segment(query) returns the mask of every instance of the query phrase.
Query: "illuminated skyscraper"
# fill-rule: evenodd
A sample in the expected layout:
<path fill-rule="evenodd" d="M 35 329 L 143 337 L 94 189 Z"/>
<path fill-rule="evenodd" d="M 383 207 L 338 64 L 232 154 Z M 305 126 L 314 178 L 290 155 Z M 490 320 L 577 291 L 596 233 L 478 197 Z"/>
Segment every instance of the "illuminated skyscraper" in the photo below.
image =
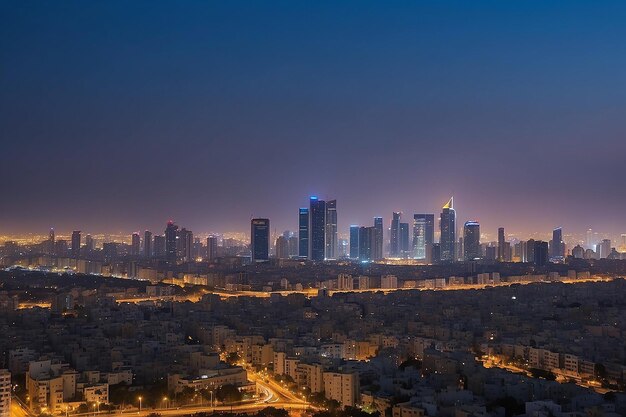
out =
<path fill-rule="evenodd" d="M 440 240 L 440 254 L 442 262 L 453 262 L 455 259 L 456 231 L 456 214 L 453 205 L 453 197 L 451 197 L 449 201 L 443 206 L 440 221 L 440 229 L 441 233 Z"/>
<path fill-rule="evenodd" d="M 474 221 L 467 221 L 464 226 L 464 236 L 463 240 L 464 246 L 464 259 L 468 261 L 478 259 L 482 256 L 480 244 L 480 227 L 478 222 Z"/>
<path fill-rule="evenodd" d="M 431 263 L 431 258 L 430 254 L 432 251 L 432 246 L 434 242 L 434 214 L 414 214 L 413 231 L 413 242 L 412 240 L 413 256 L 415 259 L 424 260 Z"/>
<path fill-rule="evenodd" d="M 55 253 L 55 232 L 53 228 L 51 228 L 49 232 L 49 237 L 48 242 L 47 253 L 51 255 Z"/>
<path fill-rule="evenodd" d="M 310 197 L 309 226 L 310 245 L 309 254 L 309 259 L 315 261 L 323 261 L 325 257 L 325 241 L 326 229 L 325 225 L 326 221 L 326 202 L 314 196 Z"/>
<path fill-rule="evenodd" d="M 80 254 L 81 240 L 81 231 L 73 231 L 71 239 L 71 249 L 72 257 L 74 258 L 78 258 Z"/>
<path fill-rule="evenodd" d="M 594 237 L 592 229 L 588 229 L 586 233 L 586 249 L 594 249 L 595 247 Z"/>
<path fill-rule="evenodd" d="M 152 257 L 153 251 L 153 241 L 152 232 L 146 230 L 144 233 L 144 242 L 143 255 L 146 259 Z"/>
<path fill-rule="evenodd" d="M 165 258 L 166 256 L 166 240 L 164 235 L 155 235 L 153 240 L 154 244 L 153 253 L 154 253 L 154 257 L 159 258 Z"/>
<path fill-rule="evenodd" d="M 350 225 L 350 231 L 349 254 L 350 259 L 359 259 L 359 233 L 360 227 L 357 225 Z"/>
<path fill-rule="evenodd" d="M 88 253 L 94 251 L 95 249 L 95 243 L 93 237 L 89 234 L 87 234 L 85 238 L 85 243 L 84 248 Z"/>
<path fill-rule="evenodd" d="M 269 219 L 261 218 L 251 219 L 251 254 L 253 263 L 265 262 L 269 261 L 269 247 L 270 223 Z"/>
<path fill-rule="evenodd" d="M 177 235 L 177 254 L 178 258 L 184 262 L 191 262 L 193 259 L 192 253 L 193 251 L 193 235 L 192 231 L 182 228 Z"/>
<path fill-rule="evenodd" d="M 131 235 L 131 243 L 130 254 L 133 256 L 137 256 L 141 253 L 140 252 L 141 241 L 139 233 L 136 232 Z"/>
<path fill-rule="evenodd" d="M 607 239 L 603 239 L 601 242 L 596 245 L 596 249 L 597 257 L 600 259 L 604 259 L 608 257 L 611 252 L 611 240 Z"/>
<path fill-rule="evenodd" d="M 171 221 L 170 220 L 167 224 L 165 231 L 165 255 L 166 259 L 170 262 L 176 262 L 177 258 L 177 236 L 178 226 Z"/>
<path fill-rule="evenodd" d="M 331 200 L 326 202 L 325 231 L 325 247 L 326 245 L 325 256 L 326 259 L 337 259 L 337 250 L 338 246 L 337 231 L 337 205 L 336 200 Z"/>
<path fill-rule="evenodd" d="M 298 253 L 300 258 L 308 258 L 309 254 L 309 208 L 299 208 L 299 220 L 298 243 Z"/>
<path fill-rule="evenodd" d="M 399 257 L 400 253 L 400 224 L 401 212 L 393 212 L 392 217 L 390 229 L 390 244 L 389 249 L 390 253 L 390 257 L 394 258 Z"/>
<path fill-rule="evenodd" d="M 372 248 L 372 260 L 379 260 L 383 259 L 383 217 L 374 217 L 374 240 Z"/>

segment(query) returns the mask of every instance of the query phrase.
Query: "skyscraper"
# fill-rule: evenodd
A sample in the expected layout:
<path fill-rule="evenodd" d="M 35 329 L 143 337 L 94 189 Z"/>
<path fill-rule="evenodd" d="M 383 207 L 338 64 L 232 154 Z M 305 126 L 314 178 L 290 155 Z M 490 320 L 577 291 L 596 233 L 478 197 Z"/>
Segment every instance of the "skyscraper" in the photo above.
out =
<path fill-rule="evenodd" d="M 288 239 L 284 235 L 280 235 L 276 240 L 275 244 L 276 252 L 276 258 L 279 259 L 287 259 L 289 258 L 289 254 Z"/>
<path fill-rule="evenodd" d="M 145 258 L 149 258 L 152 257 L 153 251 L 153 241 L 152 232 L 146 230 L 144 233 L 144 247 L 143 254 Z"/>
<path fill-rule="evenodd" d="M 474 221 L 467 221 L 464 226 L 464 235 L 463 239 L 464 245 L 464 259 L 468 261 L 478 259 L 482 256 L 480 244 L 480 227 L 478 222 Z"/>
<path fill-rule="evenodd" d="M 603 259 L 608 257 L 608 256 L 611 252 L 611 240 L 607 239 L 603 239 L 601 242 L 596 245 L 596 250 L 597 256 L 599 259 Z"/>
<path fill-rule="evenodd" d="M 383 259 L 383 217 L 374 217 L 374 243 L 371 249 L 372 253 L 372 260 L 379 260 Z"/>
<path fill-rule="evenodd" d="M 133 256 L 138 256 L 140 253 L 141 240 L 138 232 L 136 232 L 131 234 L 131 243 L 130 254 Z"/>
<path fill-rule="evenodd" d="M 550 242 L 550 258 L 564 258 L 565 254 L 565 247 L 564 243 L 562 239 L 562 227 L 558 227 L 553 230 L 553 234 L 552 239 Z"/>
<path fill-rule="evenodd" d="M 47 251 L 47 253 L 51 255 L 55 253 L 55 232 L 53 228 L 50 228 L 49 235 Z"/>
<path fill-rule="evenodd" d="M 216 236 L 211 236 L 207 237 L 207 260 L 212 260 L 217 258 L 217 245 L 218 241 Z"/>
<path fill-rule="evenodd" d="M 299 208 L 299 220 L 298 243 L 298 253 L 300 258 L 308 258 L 309 254 L 309 208 Z"/>
<path fill-rule="evenodd" d="M 588 229 L 586 233 L 586 249 L 594 249 L 595 245 L 594 240 L 593 230 L 592 229 Z"/>
<path fill-rule="evenodd" d="M 357 225 L 351 225 L 350 228 L 349 254 L 350 259 L 359 259 L 359 233 L 360 227 Z"/>
<path fill-rule="evenodd" d="M 434 240 L 434 214 L 414 214 L 413 231 L 413 240 L 412 244 L 413 250 L 413 256 L 415 259 L 424 260 L 431 263 L 432 259 L 431 253 Z"/>
<path fill-rule="evenodd" d="M 360 261 L 369 261 L 373 260 L 374 256 L 373 251 L 373 246 L 375 245 L 376 235 L 376 227 L 360 227 L 358 237 L 359 235 L 359 253 L 358 257 Z"/>
<path fill-rule="evenodd" d="M 315 261 L 323 261 L 325 257 L 325 238 L 326 230 L 325 226 L 326 220 L 326 202 L 314 196 L 310 197 L 310 208 L 309 215 L 310 223 L 309 230 L 310 240 L 309 259 Z"/>
<path fill-rule="evenodd" d="M 400 253 L 400 224 L 401 212 L 393 212 L 392 217 L 390 229 L 390 244 L 389 248 L 390 252 L 390 257 L 399 257 Z"/>
<path fill-rule="evenodd" d="M 167 224 L 165 231 L 165 255 L 166 259 L 170 262 L 176 262 L 177 258 L 177 236 L 178 226 L 176 225 L 170 220 Z"/>
<path fill-rule="evenodd" d="M 71 239 L 71 249 L 72 257 L 74 258 L 78 258 L 80 254 L 81 240 L 81 231 L 73 231 Z"/>
<path fill-rule="evenodd" d="M 506 253 L 505 244 L 505 230 L 503 227 L 499 227 L 501 228 L 498 228 L 498 252 L 497 257 L 498 261 L 503 262 L 506 260 L 505 257 L 505 251 Z"/>
<path fill-rule="evenodd" d="M 251 255 L 253 263 L 266 262 L 269 260 L 269 246 L 270 224 L 269 219 L 261 218 L 256 218 L 251 220 Z"/>
<path fill-rule="evenodd" d="M 404 258 L 408 257 L 409 251 L 409 223 L 400 223 L 399 244 L 400 256 Z"/>
<path fill-rule="evenodd" d="M 185 262 L 191 262 L 193 259 L 192 253 L 193 251 L 193 235 L 192 231 L 183 228 L 178 232 L 177 247 L 178 258 Z"/>
<path fill-rule="evenodd" d="M 326 248 L 325 259 L 337 259 L 337 248 L 338 244 L 337 233 L 337 205 L 336 200 L 331 200 L 326 202 L 325 231 L 325 244 Z"/>
<path fill-rule="evenodd" d="M 456 214 L 453 205 L 453 197 L 451 197 L 449 201 L 443 206 L 440 221 L 440 229 L 441 233 L 440 240 L 440 251 L 441 261 L 446 262 L 453 262 L 455 259 L 456 231 Z"/>

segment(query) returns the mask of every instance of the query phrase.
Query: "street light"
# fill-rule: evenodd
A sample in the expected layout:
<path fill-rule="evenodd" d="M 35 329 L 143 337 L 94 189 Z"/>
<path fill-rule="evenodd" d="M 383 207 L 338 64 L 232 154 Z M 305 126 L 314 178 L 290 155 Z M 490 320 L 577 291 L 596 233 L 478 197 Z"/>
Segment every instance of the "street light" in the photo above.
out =
<path fill-rule="evenodd" d="M 163 397 L 163 402 L 165 403 L 165 407 L 167 410 L 167 403 L 168 399 L 165 395 L 165 397 Z"/>
<path fill-rule="evenodd" d="M 142 406 L 142 397 L 140 396 L 138 397 L 139 403 L 139 412 L 141 412 Z"/>

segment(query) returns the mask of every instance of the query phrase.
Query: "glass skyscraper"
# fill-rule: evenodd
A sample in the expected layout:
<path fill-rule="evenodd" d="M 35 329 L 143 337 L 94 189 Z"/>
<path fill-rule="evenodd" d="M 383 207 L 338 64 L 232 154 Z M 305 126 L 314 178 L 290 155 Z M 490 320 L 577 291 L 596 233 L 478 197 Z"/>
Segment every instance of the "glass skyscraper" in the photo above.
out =
<path fill-rule="evenodd" d="M 309 226 L 309 234 L 310 238 L 309 243 L 309 259 L 315 261 L 323 261 L 325 258 L 325 241 L 326 229 L 325 225 L 326 221 L 326 202 L 314 196 L 310 197 Z"/>
<path fill-rule="evenodd" d="M 441 233 L 440 240 L 440 253 L 441 261 L 446 262 L 451 262 L 455 261 L 456 231 L 456 214 L 453 205 L 453 197 L 451 197 L 449 201 L 443 206 L 440 221 L 440 229 Z"/>
<path fill-rule="evenodd" d="M 309 255 L 309 208 L 299 208 L 299 219 L 298 242 L 298 256 L 301 258 L 307 258 Z"/>
<path fill-rule="evenodd" d="M 251 219 L 251 254 L 252 262 L 265 262 L 269 261 L 269 253 L 270 223 L 269 219 L 261 218 Z"/>

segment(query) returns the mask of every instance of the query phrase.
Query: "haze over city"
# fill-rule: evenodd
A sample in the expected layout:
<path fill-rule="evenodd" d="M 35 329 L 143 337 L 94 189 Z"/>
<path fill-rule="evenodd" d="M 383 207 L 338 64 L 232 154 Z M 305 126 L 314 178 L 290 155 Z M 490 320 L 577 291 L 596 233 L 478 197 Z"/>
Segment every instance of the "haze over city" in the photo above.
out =
<path fill-rule="evenodd" d="M 309 195 L 338 199 L 339 233 L 347 233 L 350 224 L 368 224 L 374 216 L 384 216 L 386 228 L 392 211 L 435 213 L 454 194 L 459 220 L 480 220 L 483 231 L 494 231 L 501 225 L 518 234 L 547 233 L 559 225 L 569 233 L 583 233 L 587 228 L 614 234 L 626 232 L 624 178 L 626 83 L 624 46 L 626 5 L 622 2 L 473 2 L 340 3 L 248 2 L 188 2 L 181 8 L 162 2 L 71 2 L 57 3 L 3 2 L 0 8 L 0 60 L 5 63 L 0 81 L 0 120 L 3 154 L 0 175 L 4 178 L 0 220 L 1 234 L 46 233 L 49 227 L 67 231 L 79 229 L 102 233 L 160 230 L 169 218 L 197 231 L 247 232 L 251 217 L 268 217 L 278 232 L 297 228 L 297 208 L 307 206 Z"/>

